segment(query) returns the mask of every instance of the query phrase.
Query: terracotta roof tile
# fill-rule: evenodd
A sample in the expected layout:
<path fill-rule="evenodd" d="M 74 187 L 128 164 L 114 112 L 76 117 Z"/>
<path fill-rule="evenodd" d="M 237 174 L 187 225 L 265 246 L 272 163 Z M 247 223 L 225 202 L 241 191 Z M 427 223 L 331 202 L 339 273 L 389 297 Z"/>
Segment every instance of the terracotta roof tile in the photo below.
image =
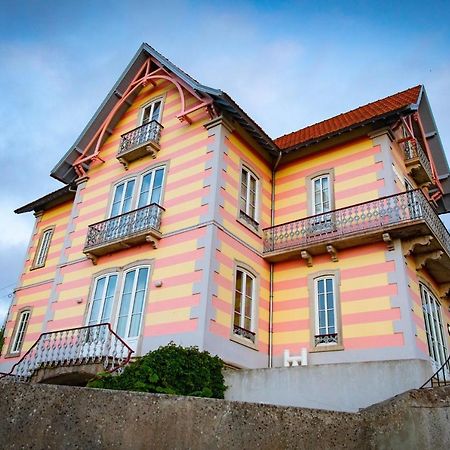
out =
<path fill-rule="evenodd" d="M 274 140 L 275 144 L 281 149 L 286 149 L 290 147 L 304 143 L 310 140 L 317 139 L 354 125 L 360 124 L 366 121 L 398 110 L 410 105 L 418 102 L 422 86 L 420 85 L 365 105 L 345 113 L 343 113 L 331 118 L 280 137 Z"/>

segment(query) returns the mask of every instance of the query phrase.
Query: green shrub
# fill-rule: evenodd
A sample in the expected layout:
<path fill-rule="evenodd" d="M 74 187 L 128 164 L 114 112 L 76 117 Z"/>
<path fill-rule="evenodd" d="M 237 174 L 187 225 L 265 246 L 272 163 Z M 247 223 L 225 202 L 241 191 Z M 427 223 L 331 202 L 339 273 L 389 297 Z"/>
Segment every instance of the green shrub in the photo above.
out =
<path fill-rule="evenodd" d="M 210 355 L 207 351 L 200 352 L 197 347 L 185 348 L 171 343 L 147 354 L 128 365 L 120 375 L 112 375 L 104 372 L 88 384 L 89 387 L 122 390 L 136 391 L 216 398 L 224 398 L 225 385 L 222 373 L 223 363 L 219 357 Z"/>

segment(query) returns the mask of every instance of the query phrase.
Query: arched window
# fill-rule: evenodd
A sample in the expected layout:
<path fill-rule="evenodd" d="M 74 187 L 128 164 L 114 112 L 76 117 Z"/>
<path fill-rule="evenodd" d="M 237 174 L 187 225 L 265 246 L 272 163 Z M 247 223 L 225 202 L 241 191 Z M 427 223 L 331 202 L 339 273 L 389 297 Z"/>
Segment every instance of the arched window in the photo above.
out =
<path fill-rule="evenodd" d="M 20 312 L 17 319 L 14 334 L 12 339 L 9 353 L 12 354 L 17 354 L 21 351 L 25 336 L 27 328 L 31 314 L 31 309 L 25 309 Z"/>

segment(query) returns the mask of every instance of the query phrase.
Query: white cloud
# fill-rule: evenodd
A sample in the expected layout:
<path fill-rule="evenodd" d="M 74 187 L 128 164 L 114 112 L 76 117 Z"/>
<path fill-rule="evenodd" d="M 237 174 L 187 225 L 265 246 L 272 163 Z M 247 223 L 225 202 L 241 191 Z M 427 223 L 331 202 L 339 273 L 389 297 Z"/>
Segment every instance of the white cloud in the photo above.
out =
<path fill-rule="evenodd" d="M 24 248 L 28 244 L 32 231 L 34 217 L 31 215 L 15 215 L 13 212 L 19 205 L 12 200 L 0 198 L 0 248 L 6 249 L 10 247 L 23 246 Z"/>

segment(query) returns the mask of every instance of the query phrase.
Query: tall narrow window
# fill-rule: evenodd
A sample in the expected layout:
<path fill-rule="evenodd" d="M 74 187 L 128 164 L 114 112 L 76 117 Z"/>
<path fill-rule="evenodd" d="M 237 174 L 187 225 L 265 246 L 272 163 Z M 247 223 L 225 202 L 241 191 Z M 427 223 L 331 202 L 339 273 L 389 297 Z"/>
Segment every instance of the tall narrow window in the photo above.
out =
<path fill-rule="evenodd" d="M 235 291 L 234 313 L 233 328 L 233 333 L 255 343 L 254 319 L 255 297 L 255 277 L 241 268 L 236 268 Z"/>
<path fill-rule="evenodd" d="M 53 232 L 53 228 L 44 231 L 40 239 L 34 261 L 33 268 L 37 268 L 45 266 L 45 264 L 47 257 Z"/>
<path fill-rule="evenodd" d="M 30 318 L 31 312 L 30 310 L 25 310 L 20 313 L 18 320 L 14 337 L 12 341 L 10 352 L 11 354 L 15 354 L 20 353 L 23 343 L 28 323 Z"/>
<path fill-rule="evenodd" d="M 102 323 L 110 323 L 111 321 L 112 310 L 116 288 L 117 282 L 117 274 L 108 274 L 97 279 L 95 283 L 94 292 L 89 315 L 87 325 L 92 325 Z"/>
<path fill-rule="evenodd" d="M 142 179 L 138 201 L 137 208 L 138 208 L 154 203 L 159 204 L 161 199 L 162 188 L 164 176 L 164 168 L 158 168 L 144 175 Z"/>
<path fill-rule="evenodd" d="M 325 213 L 331 211 L 331 205 L 330 182 L 330 175 L 325 175 L 312 179 L 313 187 L 312 191 L 313 195 L 313 215 Z"/>
<path fill-rule="evenodd" d="M 422 284 L 420 284 L 420 292 L 424 317 L 426 334 L 430 357 L 436 370 L 442 366 L 447 357 L 447 349 L 444 336 L 441 314 L 441 307 L 439 302 L 429 289 Z"/>
<path fill-rule="evenodd" d="M 160 100 L 156 100 L 144 107 L 142 118 L 142 124 L 145 124 L 154 120 L 159 122 L 160 120 L 162 101 Z"/>
<path fill-rule="evenodd" d="M 114 217 L 128 212 L 132 209 L 133 194 L 134 192 L 135 180 L 131 179 L 121 183 L 116 186 L 115 188 L 112 206 L 111 209 L 110 217 Z"/>
<path fill-rule="evenodd" d="M 315 308 L 316 317 L 315 324 L 315 336 L 314 341 L 315 345 L 330 344 L 338 344 L 338 333 L 336 319 L 336 301 L 335 280 L 335 276 L 325 276 L 314 279 Z"/>
<path fill-rule="evenodd" d="M 246 167 L 242 167 L 241 174 L 240 208 L 240 216 L 255 228 L 258 228 L 258 220 L 257 216 L 258 202 L 258 178 L 250 171 Z"/>
<path fill-rule="evenodd" d="M 140 267 L 126 272 L 123 285 L 117 322 L 117 333 L 125 339 L 136 338 L 139 336 L 144 308 L 149 274 L 149 267 Z"/>

